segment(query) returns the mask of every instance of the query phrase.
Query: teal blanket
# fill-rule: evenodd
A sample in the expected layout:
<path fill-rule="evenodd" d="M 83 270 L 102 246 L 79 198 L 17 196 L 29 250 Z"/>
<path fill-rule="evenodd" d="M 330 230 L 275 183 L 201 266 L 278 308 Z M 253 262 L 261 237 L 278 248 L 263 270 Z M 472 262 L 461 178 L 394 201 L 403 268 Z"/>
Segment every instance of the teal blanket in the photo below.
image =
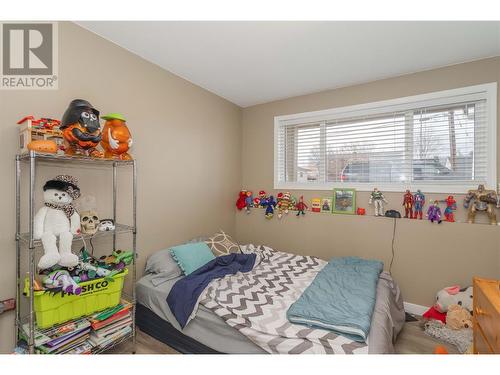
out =
<path fill-rule="evenodd" d="M 291 305 L 287 312 L 287 317 L 290 322 L 333 331 L 356 341 L 363 342 L 367 340 L 376 298 L 376 293 L 379 276 L 383 269 L 383 262 L 373 260 L 366 260 L 356 257 L 346 257 L 342 258 L 334 258 L 323 268 L 297 301 Z"/>

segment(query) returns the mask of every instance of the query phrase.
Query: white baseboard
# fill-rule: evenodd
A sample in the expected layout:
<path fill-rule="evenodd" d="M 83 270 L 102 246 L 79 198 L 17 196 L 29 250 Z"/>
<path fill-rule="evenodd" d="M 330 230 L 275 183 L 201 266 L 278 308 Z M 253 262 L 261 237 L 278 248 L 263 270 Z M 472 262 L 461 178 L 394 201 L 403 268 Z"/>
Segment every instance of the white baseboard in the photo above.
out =
<path fill-rule="evenodd" d="M 429 307 L 424 306 L 411 303 L 407 302 L 404 302 L 404 310 L 410 314 L 422 316 L 429 308 Z"/>

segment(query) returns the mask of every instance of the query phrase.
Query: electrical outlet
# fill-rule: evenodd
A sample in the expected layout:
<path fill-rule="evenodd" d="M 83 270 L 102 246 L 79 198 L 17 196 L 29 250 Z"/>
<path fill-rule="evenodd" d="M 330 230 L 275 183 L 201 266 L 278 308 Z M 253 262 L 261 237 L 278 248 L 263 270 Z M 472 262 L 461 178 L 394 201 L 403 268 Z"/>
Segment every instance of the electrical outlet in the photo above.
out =
<path fill-rule="evenodd" d="M 6 300 L 0 301 L 0 314 L 7 311 L 12 310 L 14 310 L 16 305 L 15 299 L 11 298 Z"/>

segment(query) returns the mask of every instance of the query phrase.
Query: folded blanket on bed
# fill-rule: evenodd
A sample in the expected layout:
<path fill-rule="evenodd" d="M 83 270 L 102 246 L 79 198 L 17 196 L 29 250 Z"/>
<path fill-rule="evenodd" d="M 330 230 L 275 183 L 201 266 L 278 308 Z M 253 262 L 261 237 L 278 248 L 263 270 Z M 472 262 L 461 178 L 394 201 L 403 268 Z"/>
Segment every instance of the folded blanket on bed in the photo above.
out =
<path fill-rule="evenodd" d="M 239 272 L 246 272 L 251 271 L 254 266 L 256 258 L 256 254 L 241 254 L 233 253 L 228 255 L 218 257 L 193 272 L 175 283 L 167 297 L 167 302 L 172 312 L 183 329 L 189 321 L 198 303 L 198 299 L 209 283 L 214 280 L 229 275 L 233 275 Z"/>
<path fill-rule="evenodd" d="M 290 322 L 316 328 L 326 329 L 341 334 L 359 342 L 365 342 L 369 332 L 376 299 L 377 284 L 379 276 L 383 269 L 383 263 L 379 261 L 367 260 L 355 257 L 333 258 L 319 273 L 297 301 L 291 305 L 287 312 L 287 317 Z"/>

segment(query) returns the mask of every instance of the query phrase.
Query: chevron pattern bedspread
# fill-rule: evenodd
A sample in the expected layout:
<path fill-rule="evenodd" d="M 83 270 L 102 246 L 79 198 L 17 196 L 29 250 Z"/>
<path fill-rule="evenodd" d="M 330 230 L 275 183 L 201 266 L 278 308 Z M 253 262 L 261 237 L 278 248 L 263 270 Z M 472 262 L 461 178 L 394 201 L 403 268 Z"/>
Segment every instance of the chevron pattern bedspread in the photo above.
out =
<path fill-rule="evenodd" d="M 257 258 L 253 271 L 228 276 L 211 282 L 200 297 L 200 303 L 211 310 L 226 322 L 269 353 L 286 354 L 319 353 L 323 354 L 368 353 L 368 346 L 364 343 L 360 343 L 326 330 L 309 328 L 302 325 L 291 324 L 287 319 L 286 313 L 291 304 L 297 300 L 327 262 L 314 257 L 296 255 L 275 251 L 269 247 L 248 245 L 241 248 L 244 253 L 256 252 Z"/>

